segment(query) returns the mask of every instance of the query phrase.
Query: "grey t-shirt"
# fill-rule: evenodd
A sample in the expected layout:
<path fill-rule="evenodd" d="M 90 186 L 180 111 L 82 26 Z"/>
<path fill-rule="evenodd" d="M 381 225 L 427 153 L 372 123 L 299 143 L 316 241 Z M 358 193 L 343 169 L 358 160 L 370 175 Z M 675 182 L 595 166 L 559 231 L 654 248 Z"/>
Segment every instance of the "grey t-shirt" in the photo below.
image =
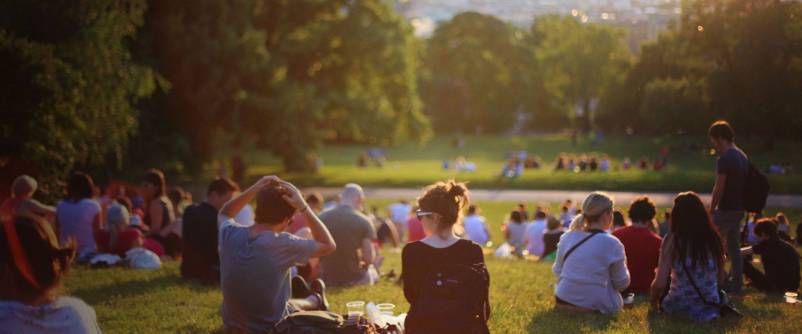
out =
<path fill-rule="evenodd" d="M 744 152 L 736 147 L 734 147 L 721 154 L 717 160 L 717 175 L 726 175 L 724 191 L 722 198 L 717 209 L 729 211 L 740 211 L 744 210 L 744 187 L 748 170 L 748 159 Z"/>
<path fill-rule="evenodd" d="M 252 238 L 249 233 L 249 228 L 238 224 L 232 219 L 225 219 L 221 216 L 219 237 L 220 255 L 221 288 L 223 295 L 223 302 L 221 308 L 221 316 L 226 327 L 251 332 L 263 332 L 271 330 L 275 323 L 285 317 L 290 313 L 287 303 L 290 298 L 291 284 L 290 270 L 292 266 L 304 263 L 309 259 L 316 249 L 316 241 L 302 239 L 288 233 L 263 232 Z"/>
<path fill-rule="evenodd" d="M 0 334 L 22 333 L 65 334 L 86 334 L 101 333 L 97 323 L 95 311 L 81 300 L 73 297 L 59 297 L 52 303 L 36 306 L 24 304 L 14 301 L 0 300 Z"/>
<path fill-rule="evenodd" d="M 364 277 L 366 270 L 360 267 L 357 251 L 362 245 L 362 240 L 367 239 L 376 240 L 376 231 L 369 218 L 360 212 L 348 206 L 340 205 L 330 210 L 324 211 L 319 217 L 329 230 L 337 246 L 336 251 L 328 256 L 321 257 L 322 277 L 327 285 L 336 286 L 350 285 Z"/>

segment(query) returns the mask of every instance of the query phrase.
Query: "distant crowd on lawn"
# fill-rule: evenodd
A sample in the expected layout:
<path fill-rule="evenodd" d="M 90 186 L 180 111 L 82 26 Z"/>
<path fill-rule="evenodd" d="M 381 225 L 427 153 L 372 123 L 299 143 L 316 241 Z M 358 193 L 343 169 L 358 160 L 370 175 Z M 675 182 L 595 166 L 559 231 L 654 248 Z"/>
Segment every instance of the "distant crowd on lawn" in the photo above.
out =
<path fill-rule="evenodd" d="M 492 247 L 491 230 L 465 184 L 448 180 L 426 186 L 414 203 L 399 201 L 385 208 L 367 207 L 363 187 L 353 183 L 345 185 L 337 198 L 327 201 L 317 193 L 304 194 L 294 185 L 276 176 L 265 176 L 244 190 L 233 180 L 221 176 L 209 183 L 204 201 L 193 203 L 190 195 L 178 188 L 168 190 L 163 172 L 153 168 L 145 174 L 139 187 L 113 183 L 102 195 L 88 174 L 75 172 L 67 184 L 65 198 L 52 207 L 32 199 L 38 185 L 33 177 L 22 175 L 11 184 L 12 196 L 0 205 L 0 327 L 4 332 L 61 333 L 100 333 L 94 310 L 79 299 L 60 295 L 62 278 L 73 265 L 107 266 L 126 262 L 134 268 L 157 268 L 163 259 L 179 261 L 181 278 L 220 287 L 223 298 L 220 313 L 226 332 L 267 332 L 294 324 L 285 319 L 299 315 L 324 317 L 310 310 L 328 310 L 327 287 L 371 286 L 383 279 L 398 279 L 410 307 L 403 324 L 405 333 L 489 333 L 487 322 L 490 317 L 490 275 L 484 261 L 484 248 Z M 756 187 L 756 175 L 745 153 L 735 145 L 733 128 L 722 120 L 710 126 L 709 139 L 719 154 L 712 200 L 707 206 L 694 192 L 679 193 L 659 224 L 655 203 L 645 195 L 632 201 L 626 213 L 615 210 L 614 198 L 602 192 L 592 192 L 578 206 L 567 199 L 555 215 L 542 205 L 529 212 L 524 202 L 510 212 L 503 229 L 505 243 L 492 251 L 499 257 L 526 258 L 553 262 L 555 309 L 566 312 L 611 314 L 622 311 L 638 295 L 647 295 L 653 310 L 702 322 L 740 313 L 730 300 L 742 296 L 745 276 L 753 288 L 768 293 L 797 292 L 800 284 L 800 258 L 791 242 L 802 244 L 801 223 L 792 240 L 788 218 L 783 214 L 765 218 L 753 207 L 762 190 Z M 383 270 L 383 250 L 402 253 L 401 275 Z M 762 271 L 753 265 L 753 254 L 761 255 Z"/>

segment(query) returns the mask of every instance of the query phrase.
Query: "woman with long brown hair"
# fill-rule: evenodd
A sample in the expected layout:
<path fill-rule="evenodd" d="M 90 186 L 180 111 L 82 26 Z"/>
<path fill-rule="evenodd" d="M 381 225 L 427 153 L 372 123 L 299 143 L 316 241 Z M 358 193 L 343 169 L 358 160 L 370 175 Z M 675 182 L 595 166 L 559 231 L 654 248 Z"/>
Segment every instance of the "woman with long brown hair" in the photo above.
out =
<path fill-rule="evenodd" d="M 166 189 L 166 183 L 164 173 L 157 169 L 149 169 L 146 173 L 143 179 L 142 184 L 143 195 L 145 199 L 146 207 L 144 220 L 145 224 L 149 226 L 149 237 L 159 242 L 165 250 L 167 255 L 174 256 L 180 256 L 181 246 L 181 240 L 179 236 L 173 232 L 175 221 L 174 211 L 171 203 L 167 196 Z"/>
<path fill-rule="evenodd" d="M 724 280 L 724 253 L 721 238 L 699 196 L 693 192 L 683 192 L 675 198 L 671 217 L 670 232 L 663 241 L 656 278 L 652 285 L 651 298 L 652 307 L 667 313 L 683 316 L 699 322 L 706 322 L 720 317 L 720 308 L 716 305 L 720 303 L 719 288 Z"/>

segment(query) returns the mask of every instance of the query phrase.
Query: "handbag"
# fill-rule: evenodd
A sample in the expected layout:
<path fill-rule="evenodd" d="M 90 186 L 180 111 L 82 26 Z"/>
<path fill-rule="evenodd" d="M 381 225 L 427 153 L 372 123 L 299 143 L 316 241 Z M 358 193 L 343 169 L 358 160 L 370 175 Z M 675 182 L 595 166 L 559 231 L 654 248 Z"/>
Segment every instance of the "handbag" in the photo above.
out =
<path fill-rule="evenodd" d="M 718 290 L 719 298 L 719 303 L 713 303 L 706 300 L 698 287 L 695 282 L 687 267 L 686 263 L 682 260 L 683 269 L 690 282 L 697 294 L 705 304 L 715 307 L 719 308 L 720 313 L 721 317 L 731 316 L 735 316 L 737 318 L 741 318 L 745 315 L 734 305 L 729 297 L 726 292 L 720 289 Z"/>

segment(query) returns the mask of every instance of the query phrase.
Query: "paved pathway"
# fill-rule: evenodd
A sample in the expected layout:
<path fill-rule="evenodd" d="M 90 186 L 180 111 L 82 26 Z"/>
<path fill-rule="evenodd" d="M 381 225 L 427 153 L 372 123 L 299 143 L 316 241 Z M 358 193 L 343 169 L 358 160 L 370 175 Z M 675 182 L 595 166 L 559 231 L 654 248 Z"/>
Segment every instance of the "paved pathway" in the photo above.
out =
<path fill-rule="evenodd" d="M 530 190 L 503 190 L 471 189 L 471 195 L 473 200 L 494 201 L 525 201 L 530 203 L 535 202 L 546 202 L 550 203 L 561 202 L 566 199 L 571 199 L 576 203 L 581 203 L 590 191 Z M 630 203 L 636 196 L 647 195 L 653 199 L 658 206 L 672 206 L 676 193 L 662 193 L 614 192 L 608 192 L 619 204 Z M 365 188 L 366 196 L 370 198 L 393 199 L 405 198 L 410 199 L 420 195 L 420 189 L 406 188 Z M 770 195 L 767 201 L 767 208 L 802 208 L 802 195 Z M 303 190 L 313 190 L 318 191 L 325 196 L 338 194 L 340 188 L 307 188 Z M 703 200 L 709 203 L 711 194 L 702 194 Z"/>

